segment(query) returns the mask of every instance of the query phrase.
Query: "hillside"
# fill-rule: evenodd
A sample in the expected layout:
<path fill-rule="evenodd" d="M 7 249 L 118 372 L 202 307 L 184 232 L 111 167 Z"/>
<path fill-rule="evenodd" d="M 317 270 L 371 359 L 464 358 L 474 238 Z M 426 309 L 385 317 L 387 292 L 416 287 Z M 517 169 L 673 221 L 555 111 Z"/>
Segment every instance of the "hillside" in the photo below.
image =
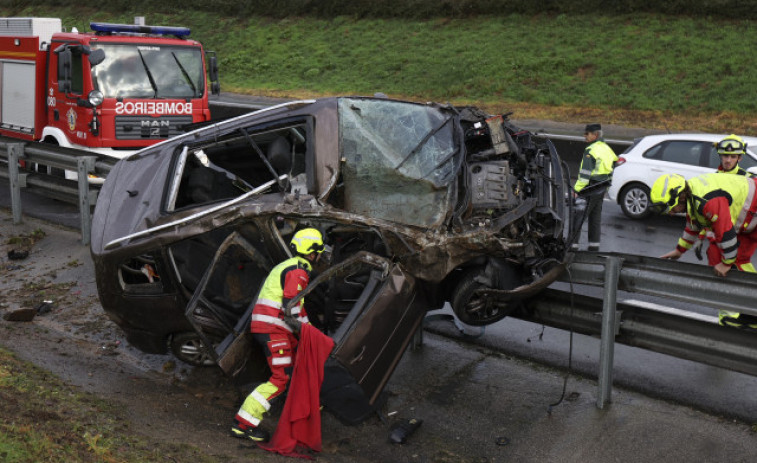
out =
<path fill-rule="evenodd" d="M 0 7 L 0 16 L 61 16 L 66 27 L 87 30 L 89 21 L 132 23 L 135 16 L 145 16 L 147 24 L 182 25 L 192 28 L 192 37 L 219 55 L 223 91 L 260 95 L 297 97 L 321 95 L 386 93 L 391 96 L 416 100 L 448 101 L 458 104 L 472 103 L 494 112 L 514 110 L 518 118 L 579 122 L 588 120 L 656 129 L 687 131 L 733 132 L 757 136 L 757 102 L 750 97 L 757 80 L 749 60 L 751 44 L 757 43 L 757 29 L 750 20 L 666 16 L 651 13 L 607 15 L 544 14 L 418 19 L 340 17 L 296 17 L 228 16 L 196 10 L 161 12 L 141 6 L 115 10 L 38 6 Z"/>

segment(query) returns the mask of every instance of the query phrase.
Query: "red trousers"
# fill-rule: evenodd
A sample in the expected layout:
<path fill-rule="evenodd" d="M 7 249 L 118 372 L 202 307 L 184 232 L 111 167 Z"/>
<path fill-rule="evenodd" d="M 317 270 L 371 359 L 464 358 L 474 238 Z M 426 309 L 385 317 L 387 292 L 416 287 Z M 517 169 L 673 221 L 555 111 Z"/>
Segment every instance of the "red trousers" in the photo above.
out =
<path fill-rule="evenodd" d="M 298 340 L 292 333 L 273 332 L 275 333 L 253 333 L 254 339 L 263 347 L 266 358 L 271 371 L 271 376 L 268 380 L 280 390 L 268 399 L 269 400 L 281 394 L 287 387 L 291 377 L 296 351 Z"/>
<path fill-rule="evenodd" d="M 737 235 L 739 243 L 735 264 L 739 270 L 751 271 L 749 266 L 745 269 L 741 268 L 746 264 L 751 264 L 751 260 L 754 253 L 757 248 L 757 230 L 749 234 L 741 234 Z M 723 255 L 721 249 L 712 240 L 707 250 L 708 262 L 709 266 L 714 266 L 722 262 Z"/>

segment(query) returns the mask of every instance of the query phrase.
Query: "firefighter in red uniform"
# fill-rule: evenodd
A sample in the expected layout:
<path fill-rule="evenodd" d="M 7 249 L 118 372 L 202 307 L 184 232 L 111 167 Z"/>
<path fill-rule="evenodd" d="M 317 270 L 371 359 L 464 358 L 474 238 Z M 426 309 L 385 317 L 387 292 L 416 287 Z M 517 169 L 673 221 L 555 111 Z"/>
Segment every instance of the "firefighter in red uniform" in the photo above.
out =
<path fill-rule="evenodd" d="M 738 165 L 746 153 L 747 144 L 742 138 L 734 134 L 732 134 L 713 144 L 720 158 L 720 163 L 716 172 L 721 173 L 753 177 L 753 175 Z M 701 229 L 699 236 L 699 240 L 694 247 L 698 260 L 702 260 L 702 255 L 701 251 L 706 237 L 707 229 Z"/>
<path fill-rule="evenodd" d="M 751 259 L 757 247 L 757 179 L 739 175 L 725 175 L 713 173 L 701 175 L 687 180 L 682 176 L 675 174 L 664 174 L 656 180 L 650 193 L 653 208 L 662 213 L 677 213 L 686 212 L 686 226 L 676 248 L 660 257 L 667 259 L 678 259 L 684 252 L 692 247 L 701 229 L 708 228 L 712 232 L 707 234 L 710 242 L 707 252 L 708 262 L 717 275 L 724 277 L 733 266 L 742 271 L 755 273 Z M 719 324 L 757 332 L 757 317 L 751 315 L 720 310 L 719 315 Z"/>
<path fill-rule="evenodd" d="M 753 175 L 738 165 L 746 153 L 747 144 L 739 136 L 732 134 L 715 144 L 716 149 L 721 161 L 717 171 L 719 173 L 726 173 L 752 177 Z"/>
<path fill-rule="evenodd" d="M 280 396 L 287 388 L 290 378 L 296 353 L 297 339 L 290 322 L 285 321 L 285 308 L 288 302 L 306 288 L 309 282 L 313 263 L 317 261 L 324 248 L 322 234 L 315 228 L 306 228 L 295 233 L 289 246 L 296 255 L 280 263 L 271 270 L 260 291 L 251 316 L 251 329 L 254 338 L 263 348 L 272 374 L 268 381 L 258 385 L 246 399 L 235 416 L 236 421 L 231 430 L 233 436 L 260 442 L 267 442 L 270 434 L 259 427 L 264 414 L 270 409 L 272 400 Z M 302 299 L 291 311 L 291 315 L 300 323 L 309 323 Z"/>

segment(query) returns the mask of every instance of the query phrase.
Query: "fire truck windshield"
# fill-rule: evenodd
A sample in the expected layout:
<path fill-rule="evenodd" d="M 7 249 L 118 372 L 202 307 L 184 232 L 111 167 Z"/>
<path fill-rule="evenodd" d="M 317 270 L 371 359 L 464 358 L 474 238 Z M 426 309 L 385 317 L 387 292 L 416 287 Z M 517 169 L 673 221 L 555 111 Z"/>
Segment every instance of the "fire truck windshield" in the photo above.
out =
<path fill-rule="evenodd" d="M 201 50 L 197 47 L 165 46 L 150 44 L 141 45 L 111 44 L 98 44 L 98 48 L 105 50 L 105 60 L 92 68 L 92 77 L 95 88 L 103 92 L 105 98 L 138 98 L 142 99 L 193 98 L 201 97 L 205 90 Z"/>

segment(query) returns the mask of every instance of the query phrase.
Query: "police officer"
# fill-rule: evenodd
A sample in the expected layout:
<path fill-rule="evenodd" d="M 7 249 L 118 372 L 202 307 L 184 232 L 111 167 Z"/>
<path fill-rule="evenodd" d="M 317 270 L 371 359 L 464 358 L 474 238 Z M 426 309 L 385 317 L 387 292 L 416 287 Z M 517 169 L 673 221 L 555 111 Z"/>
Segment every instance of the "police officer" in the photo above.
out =
<path fill-rule="evenodd" d="M 588 220 L 588 251 L 599 251 L 601 232 L 601 216 L 604 194 L 612 177 L 614 166 L 618 158 L 610 146 L 604 142 L 602 129 L 600 124 L 588 124 L 585 128 L 584 136 L 588 145 L 585 149 L 579 170 L 578 178 L 574 186 L 574 196 L 586 196 L 587 200 L 586 213 Z M 603 182 L 607 185 L 597 189 L 586 188 Z M 590 194 L 581 194 L 586 193 L 591 190 Z"/>
<path fill-rule="evenodd" d="M 269 433 L 259 427 L 264 414 L 270 409 L 272 401 L 281 395 L 287 388 L 291 375 L 296 354 L 297 338 L 294 331 L 299 323 L 309 323 L 303 299 L 290 311 L 296 322 L 284 318 L 286 304 L 308 286 L 312 264 L 317 261 L 325 247 L 319 230 L 312 228 L 306 228 L 296 232 L 289 245 L 295 255 L 274 267 L 266 279 L 256 301 L 251 318 L 251 329 L 254 338 L 263 348 L 271 373 L 269 380 L 257 386 L 246 399 L 235 416 L 236 421 L 230 430 L 233 436 L 265 443 L 269 438 Z"/>
<path fill-rule="evenodd" d="M 660 257 L 666 259 L 677 259 L 693 245 L 701 229 L 708 228 L 710 245 L 707 250 L 708 262 L 717 275 L 724 277 L 733 266 L 742 271 L 755 273 L 751 259 L 757 247 L 757 179 L 738 175 L 723 175 L 716 173 L 711 173 L 692 178 L 687 181 L 683 176 L 675 174 L 666 174 L 659 177 L 653 185 L 650 194 L 653 210 L 662 213 L 679 213 L 686 212 L 686 227 L 675 249 Z M 757 332 L 757 317 L 728 311 L 720 310 L 718 322 L 722 325 L 745 329 Z"/>

